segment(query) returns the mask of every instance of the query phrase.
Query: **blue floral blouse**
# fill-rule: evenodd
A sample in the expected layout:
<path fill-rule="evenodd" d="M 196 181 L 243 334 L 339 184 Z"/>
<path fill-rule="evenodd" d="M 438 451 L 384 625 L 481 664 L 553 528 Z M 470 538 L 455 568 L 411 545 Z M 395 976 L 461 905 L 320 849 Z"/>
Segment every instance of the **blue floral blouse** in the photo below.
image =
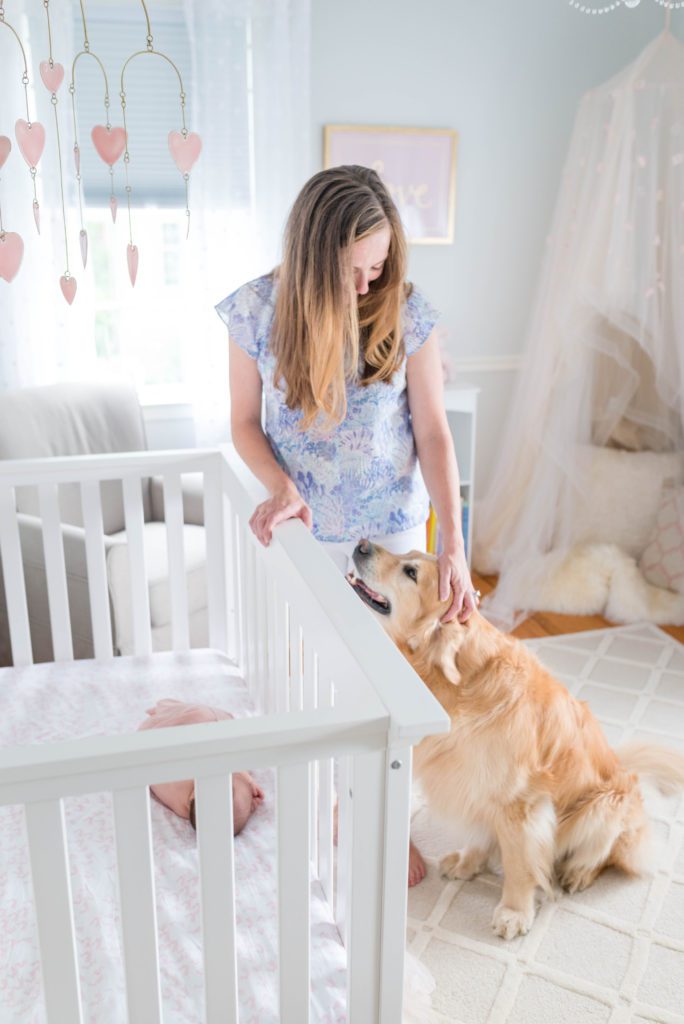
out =
<path fill-rule="evenodd" d="M 341 542 L 402 532 L 427 520 L 428 495 L 420 473 L 408 405 L 406 381 L 406 357 L 389 382 L 377 382 L 370 385 L 347 383 L 347 412 L 344 420 L 330 431 L 300 430 L 301 411 L 288 409 L 283 388 L 274 384 L 275 358 L 269 347 L 277 284 L 272 273 L 244 284 L 215 307 L 234 341 L 256 361 L 263 383 L 264 405 L 264 429 L 278 461 L 312 510 L 314 535 L 322 542 Z M 403 309 L 404 344 L 407 357 L 418 351 L 429 335 L 439 315 L 415 286 Z"/>

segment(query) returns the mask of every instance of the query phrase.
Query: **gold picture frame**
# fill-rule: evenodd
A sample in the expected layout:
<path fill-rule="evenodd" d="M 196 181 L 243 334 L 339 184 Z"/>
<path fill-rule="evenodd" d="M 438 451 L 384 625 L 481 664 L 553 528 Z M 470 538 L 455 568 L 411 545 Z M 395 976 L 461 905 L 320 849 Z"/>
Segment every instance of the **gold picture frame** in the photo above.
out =
<path fill-rule="evenodd" d="M 324 125 L 323 152 L 324 168 L 353 163 L 371 167 L 377 171 L 395 201 L 410 244 L 452 244 L 454 239 L 456 168 L 458 133 L 453 129 L 442 129 L 340 124 Z"/>

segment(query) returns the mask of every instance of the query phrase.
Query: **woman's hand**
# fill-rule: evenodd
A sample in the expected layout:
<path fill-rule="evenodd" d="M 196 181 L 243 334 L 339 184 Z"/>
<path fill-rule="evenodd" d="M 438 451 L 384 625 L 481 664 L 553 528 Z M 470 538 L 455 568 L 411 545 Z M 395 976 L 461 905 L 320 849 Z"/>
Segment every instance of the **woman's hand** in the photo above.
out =
<path fill-rule="evenodd" d="M 275 492 L 273 496 L 257 506 L 249 521 L 249 525 L 256 536 L 264 546 L 268 546 L 272 538 L 272 531 L 275 526 L 284 521 L 291 518 L 300 518 L 310 530 L 312 523 L 312 512 L 300 495 L 293 483 L 289 482 L 286 486 Z"/>
<path fill-rule="evenodd" d="M 441 621 L 445 623 L 451 621 L 457 616 L 460 622 L 465 622 L 477 607 L 477 597 L 473 587 L 468 567 L 463 543 L 445 550 L 438 557 L 439 583 L 439 597 L 441 602 L 447 600 L 450 594 L 453 593 L 453 600 L 447 611 L 442 617 Z"/>

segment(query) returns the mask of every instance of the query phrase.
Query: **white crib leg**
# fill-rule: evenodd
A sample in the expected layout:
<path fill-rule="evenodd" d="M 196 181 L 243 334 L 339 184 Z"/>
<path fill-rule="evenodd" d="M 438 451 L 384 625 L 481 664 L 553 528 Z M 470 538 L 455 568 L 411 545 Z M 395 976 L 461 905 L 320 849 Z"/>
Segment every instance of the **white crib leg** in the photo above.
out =
<path fill-rule="evenodd" d="M 401 1020 L 406 936 L 408 857 L 410 833 L 410 814 L 412 763 L 412 747 L 389 748 L 386 757 L 386 808 L 385 819 L 382 924 L 382 955 L 380 969 L 380 1005 L 379 1024 L 393 1024 Z"/>

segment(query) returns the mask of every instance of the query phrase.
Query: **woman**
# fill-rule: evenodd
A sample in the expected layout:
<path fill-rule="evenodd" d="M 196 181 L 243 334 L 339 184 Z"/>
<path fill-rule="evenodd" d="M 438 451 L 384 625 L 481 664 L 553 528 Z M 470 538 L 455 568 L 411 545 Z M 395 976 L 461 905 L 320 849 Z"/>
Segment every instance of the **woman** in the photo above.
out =
<path fill-rule="evenodd" d="M 398 212 L 376 172 L 360 166 L 340 166 L 313 175 L 294 202 L 287 226 L 282 264 L 272 273 L 245 284 L 215 307 L 229 328 L 232 438 L 238 452 L 272 496 L 257 507 L 249 524 L 261 542 L 268 545 L 275 525 L 296 516 L 309 526 L 343 570 L 357 541 L 365 536 L 397 553 L 424 548 L 429 495 L 440 523 L 444 549 L 439 557 L 440 598 L 454 597 L 444 619 L 467 618 L 476 606 L 462 536 L 458 470 L 443 402 L 441 362 L 434 326 L 437 316 L 420 291 L 406 282 L 407 247 Z M 426 872 L 420 855 L 412 847 L 409 882 L 414 885 Z"/>

